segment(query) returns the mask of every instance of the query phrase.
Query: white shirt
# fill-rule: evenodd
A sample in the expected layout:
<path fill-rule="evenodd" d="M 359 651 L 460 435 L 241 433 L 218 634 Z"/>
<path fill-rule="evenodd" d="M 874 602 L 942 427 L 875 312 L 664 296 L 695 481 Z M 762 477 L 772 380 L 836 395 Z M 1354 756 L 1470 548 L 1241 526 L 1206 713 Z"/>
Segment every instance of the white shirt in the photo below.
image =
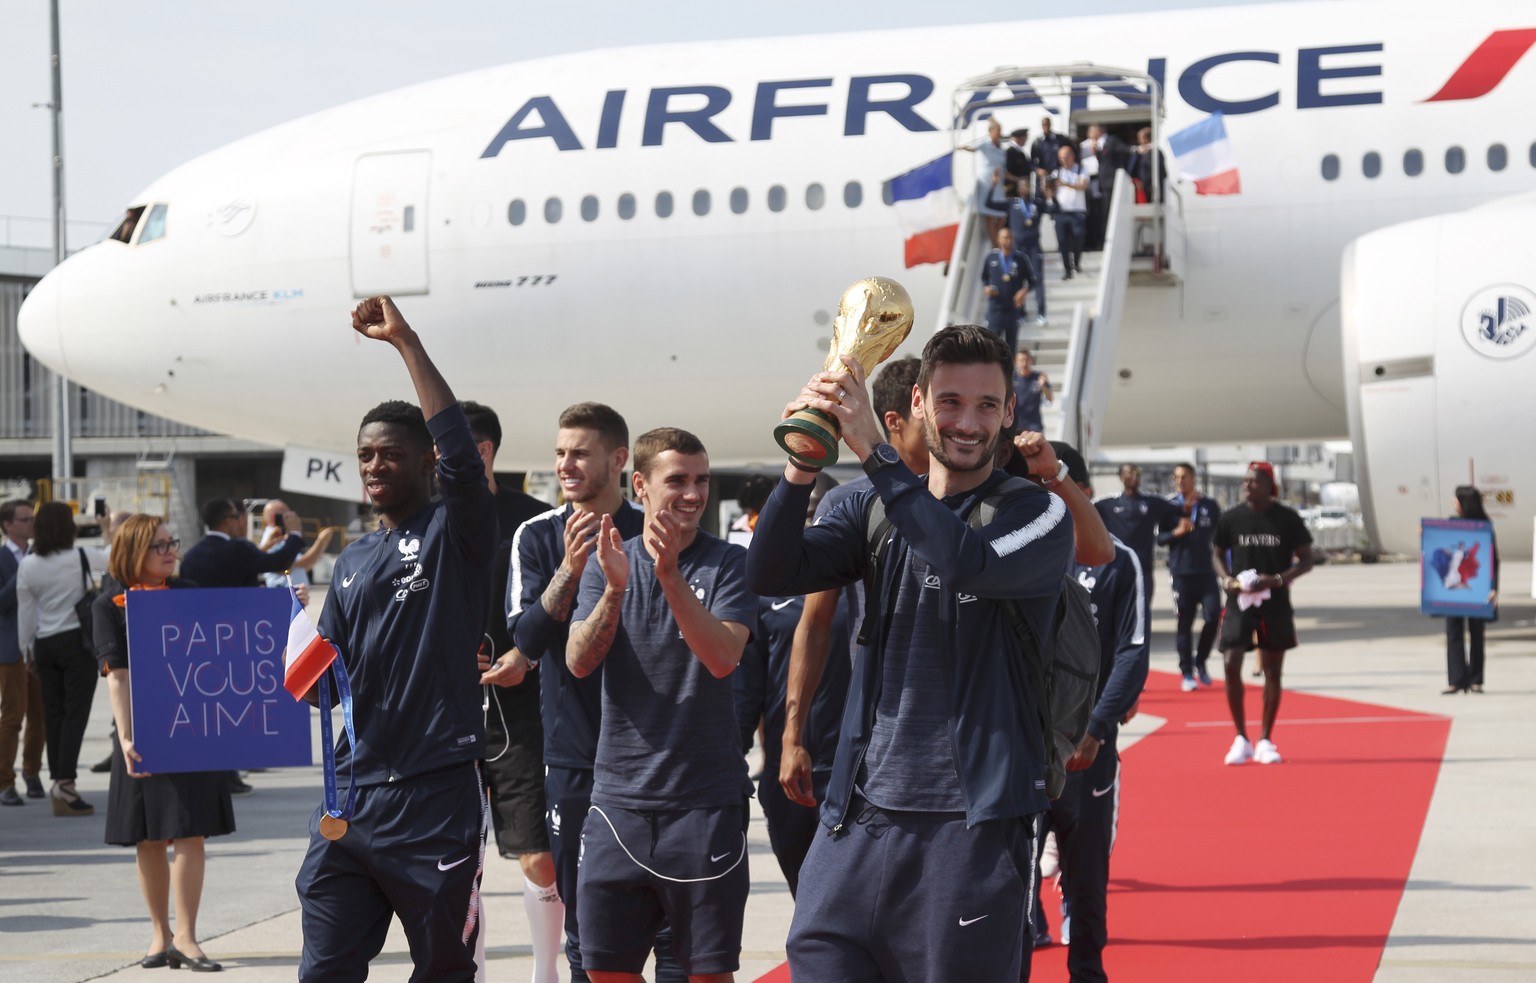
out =
<path fill-rule="evenodd" d="M 1052 175 L 1058 182 L 1056 200 L 1060 210 L 1073 212 L 1086 211 L 1085 192 L 1067 186 L 1069 182 L 1076 183 L 1084 180 L 1087 176 L 1080 165 L 1069 168 L 1058 168 Z"/>
<path fill-rule="evenodd" d="M 19 564 L 28 554 L 26 547 L 18 546 L 10 538 L 4 538 L 4 544 L 11 552 Z"/>
<path fill-rule="evenodd" d="M 80 555 L 75 548 L 47 555 L 31 554 L 22 561 L 17 577 L 17 620 L 18 642 L 24 653 L 32 649 L 34 641 L 81 628 L 73 607 L 84 595 L 86 590 L 85 579 L 81 570 Z M 88 547 L 82 547 L 93 574 L 106 571 L 107 557 L 105 551 Z"/>

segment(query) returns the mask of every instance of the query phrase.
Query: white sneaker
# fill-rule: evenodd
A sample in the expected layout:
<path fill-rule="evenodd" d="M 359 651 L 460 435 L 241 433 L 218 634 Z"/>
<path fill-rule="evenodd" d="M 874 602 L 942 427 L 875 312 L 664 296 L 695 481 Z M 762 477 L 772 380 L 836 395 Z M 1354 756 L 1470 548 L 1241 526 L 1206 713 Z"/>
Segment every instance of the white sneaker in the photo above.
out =
<path fill-rule="evenodd" d="M 1194 691 L 1198 688 L 1198 684 L 1194 676 L 1190 675 L 1184 675 L 1180 685 L 1181 692 L 1190 692 Z"/>
<path fill-rule="evenodd" d="M 1259 763 L 1264 765 L 1280 763 L 1284 760 L 1275 744 L 1271 740 L 1261 739 L 1254 749 L 1252 757 Z"/>
<path fill-rule="evenodd" d="M 1048 326 L 1048 321 L 1045 315 L 1038 315 L 1035 320 L 1035 324 L 1038 326 Z"/>
<path fill-rule="evenodd" d="M 1070 946 L 1070 930 L 1071 916 L 1069 915 L 1063 918 L 1060 936 L 1061 946 Z"/>
<path fill-rule="evenodd" d="M 1239 735 L 1234 740 L 1223 762 L 1228 765 L 1239 765 L 1249 762 L 1254 756 L 1254 749 L 1251 743 L 1244 737 Z"/>
<path fill-rule="evenodd" d="M 1041 877 L 1047 879 L 1056 876 L 1059 870 L 1059 853 L 1057 840 L 1054 831 L 1050 831 L 1047 835 L 1043 845 L 1039 864 Z"/>

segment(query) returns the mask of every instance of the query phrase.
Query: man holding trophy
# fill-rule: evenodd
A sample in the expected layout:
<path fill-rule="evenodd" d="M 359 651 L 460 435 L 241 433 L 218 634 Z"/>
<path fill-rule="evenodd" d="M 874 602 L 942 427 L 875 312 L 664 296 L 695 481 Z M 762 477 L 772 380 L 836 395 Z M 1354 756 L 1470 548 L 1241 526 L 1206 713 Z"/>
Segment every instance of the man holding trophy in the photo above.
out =
<path fill-rule="evenodd" d="M 775 435 L 792 457 L 761 514 L 748 559 L 749 587 L 761 596 L 798 594 L 838 587 L 876 572 L 847 705 L 834 769 L 820 817 L 829 834 L 817 837 L 804 866 L 788 946 L 792 974 L 801 981 L 899 979 L 1017 980 L 1030 914 L 1035 816 L 1047 809 L 1044 749 L 1035 700 L 1019 664 L 1024 656 L 1002 599 L 1016 600 L 1036 637 L 1048 637 L 1063 575 L 1073 556 L 1073 525 L 1061 500 L 1035 484 L 1001 496 L 990 523 L 973 530 L 966 517 L 1008 478 L 992 466 L 1001 432 L 1012 422 L 1011 355 L 1002 340 L 980 325 L 949 327 L 935 334 L 925 347 L 911 415 L 924 429 L 932 467 L 925 479 L 912 473 L 883 437 L 865 386 L 870 370 L 901 343 L 912 325 L 912 304 L 898 283 L 876 277 L 853 285 L 842 298 L 829 360 L 790 404 Z M 807 529 L 802 524 L 815 473 L 835 458 L 838 439 L 861 461 L 873 487 L 840 503 Z M 892 530 L 873 563 L 868 516 L 877 496 Z"/>

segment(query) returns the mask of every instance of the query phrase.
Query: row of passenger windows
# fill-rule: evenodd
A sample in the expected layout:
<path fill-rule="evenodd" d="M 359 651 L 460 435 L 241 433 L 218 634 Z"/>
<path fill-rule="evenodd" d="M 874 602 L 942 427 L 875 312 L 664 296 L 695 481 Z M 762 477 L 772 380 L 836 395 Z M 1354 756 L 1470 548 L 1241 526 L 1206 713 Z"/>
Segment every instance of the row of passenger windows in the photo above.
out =
<path fill-rule="evenodd" d="M 811 183 L 804 189 L 803 200 L 806 209 L 817 212 L 827 204 L 827 191 L 821 183 Z M 764 197 L 768 210 L 775 213 L 784 211 L 789 203 L 789 192 L 782 184 L 769 187 Z M 850 209 L 859 208 L 865 201 L 864 189 L 859 181 L 849 181 L 843 186 L 841 195 L 844 206 Z M 736 187 L 729 192 L 726 201 L 732 214 L 744 214 L 751 206 L 751 195 L 745 187 Z M 627 192 L 619 195 L 615 203 L 615 212 L 621 220 L 634 219 L 639 205 L 635 195 Z M 699 189 L 692 194 L 690 204 L 693 215 L 708 216 L 713 206 L 713 196 L 708 189 Z M 660 191 L 655 196 L 653 206 L 656 217 L 666 219 L 674 213 L 677 203 L 671 191 Z M 520 226 L 528 219 L 529 207 L 523 199 L 514 199 L 507 206 L 507 221 L 514 226 Z M 599 218 L 601 207 L 596 195 L 586 195 L 579 202 L 579 214 L 584 221 L 591 222 Z M 563 218 L 564 208 L 561 198 L 552 196 L 543 202 L 543 215 L 546 222 L 553 225 Z M 887 184 L 881 197 L 886 205 L 892 204 L 891 193 Z"/>
<path fill-rule="evenodd" d="M 1446 149 L 1443 160 L 1445 171 L 1453 175 L 1462 173 L 1467 165 L 1467 153 L 1463 147 L 1454 145 Z M 1509 165 L 1509 152 L 1504 144 L 1494 143 L 1487 148 L 1485 158 L 1488 170 L 1495 172 L 1503 171 Z M 1424 172 L 1425 156 L 1423 150 L 1411 148 L 1403 152 L 1402 161 L 1403 174 L 1415 178 Z M 1382 172 L 1383 165 L 1382 156 L 1374 151 L 1369 151 L 1361 157 L 1361 173 L 1368 179 L 1377 178 Z M 1325 181 L 1336 181 L 1341 175 L 1341 163 L 1338 155 L 1330 154 L 1321 159 L 1321 175 Z M 1532 143 L 1528 150 L 1528 159 L 1531 167 L 1536 169 L 1536 143 Z"/>

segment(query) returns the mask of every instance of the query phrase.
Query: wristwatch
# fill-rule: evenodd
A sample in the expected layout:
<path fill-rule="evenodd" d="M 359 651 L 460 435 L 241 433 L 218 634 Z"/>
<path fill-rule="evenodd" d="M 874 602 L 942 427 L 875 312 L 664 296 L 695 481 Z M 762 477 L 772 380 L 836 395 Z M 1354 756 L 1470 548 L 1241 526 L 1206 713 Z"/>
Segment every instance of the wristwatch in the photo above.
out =
<path fill-rule="evenodd" d="M 1042 482 L 1046 488 L 1053 491 L 1057 489 L 1062 482 L 1066 479 L 1069 473 L 1068 465 L 1063 461 L 1059 461 L 1057 472 L 1052 478 L 1046 479 Z"/>
<path fill-rule="evenodd" d="M 873 447 L 863 463 L 863 468 L 866 474 L 872 476 L 879 471 L 900 464 L 902 460 L 895 448 L 888 443 L 879 443 Z"/>

